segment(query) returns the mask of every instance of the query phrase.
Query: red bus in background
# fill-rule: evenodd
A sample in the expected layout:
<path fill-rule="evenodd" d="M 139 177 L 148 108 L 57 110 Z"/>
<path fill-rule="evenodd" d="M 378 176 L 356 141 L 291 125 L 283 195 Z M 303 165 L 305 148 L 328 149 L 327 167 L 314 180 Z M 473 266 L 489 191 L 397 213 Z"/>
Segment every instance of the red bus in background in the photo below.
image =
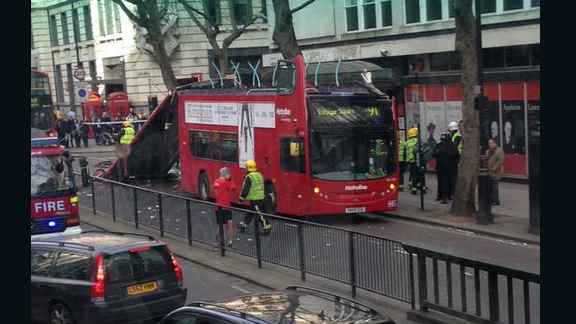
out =
<path fill-rule="evenodd" d="M 31 70 L 31 132 L 35 133 L 39 136 L 53 135 L 55 131 L 55 123 L 49 78 L 47 73 Z"/>
<path fill-rule="evenodd" d="M 206 200 L 214 196 L 213 184 L 221 167 L 228 167 L 237 186 L 241 187 L 246 173 L 244 165 L 248 159 L 256 160 L 258 170 L 265 178 L 266 212 L 303 216 L 368 212 L 396 210 L 398 195 L 397 189 L 398 175 L 396 124 L 388 96 L 369 91 L 368 87 L 354 88 L 307 87 L 304 62 L 300 56 L 293 61 L 280 61 L 276 75 L 277 87 L 273 89 L 217 89 L 193 88 L 178 91 L 178 112 L 181 178 L 180 189 L 195 194 Z"/>

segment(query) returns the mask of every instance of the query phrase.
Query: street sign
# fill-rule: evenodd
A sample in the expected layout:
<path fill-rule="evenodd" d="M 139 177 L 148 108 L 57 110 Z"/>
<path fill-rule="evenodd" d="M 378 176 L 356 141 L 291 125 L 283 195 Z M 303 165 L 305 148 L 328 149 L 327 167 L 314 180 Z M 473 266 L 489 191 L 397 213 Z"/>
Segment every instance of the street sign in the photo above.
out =
<path fill-rule="evenodd" d="M 82 81 L 84 80 L 86 74 L 85 70 L 81 67 L 77 67 L 73 72 L 73 75 L 77 80 Z"/>
<path fill-rule="evenodd" d="M 280 53 L 272 53 L 270 54 L 263 54 L 262 57 L 262 66 L 264 67 L 275 66 L 278 60 L 280 60 L 284 59 L 282 54 Z"/>
<path fill-rule="evenodd" d="M 191 73 L 191 77 L 192 79 L 196 78 L 198 83 L 203 81 L 203 77 L 202 73 Z"/>
<path fill-rule="evenodd" d="M 89 97 L 88 95 L 90 90 L 90 84 L 87 82 L 78 82 L 74 84 L 75 100 L 77 102 L 84 102 L 88 101 Z"/>

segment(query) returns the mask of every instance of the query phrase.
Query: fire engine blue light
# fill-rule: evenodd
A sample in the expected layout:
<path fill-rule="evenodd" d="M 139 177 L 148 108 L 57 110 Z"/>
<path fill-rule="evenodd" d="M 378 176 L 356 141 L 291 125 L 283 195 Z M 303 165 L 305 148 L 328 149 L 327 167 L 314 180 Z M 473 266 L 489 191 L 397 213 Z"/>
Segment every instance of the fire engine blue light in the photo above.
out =
<path fill-rule="evenodd" d="M 53 146 L 58 145 L 58 139 L 56 138 L 34 138 L 36 139 L 31 139 L 31 147 L 42 147 Z"/>
<path fill-rule="evenodd" d="M 49 221 L 48 225 L 49 227 L 53 227 L 56 226 L 56 222 L 54 221 Z"/>

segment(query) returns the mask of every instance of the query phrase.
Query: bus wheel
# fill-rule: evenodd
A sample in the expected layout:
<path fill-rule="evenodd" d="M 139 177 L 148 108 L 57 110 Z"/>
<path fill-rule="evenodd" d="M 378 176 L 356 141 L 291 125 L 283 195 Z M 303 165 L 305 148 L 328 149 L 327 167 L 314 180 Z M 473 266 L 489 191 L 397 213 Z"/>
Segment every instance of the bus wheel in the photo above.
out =
<path fill-rule="evenodd" d="M 264 204 L 265 208 L 265 212 L 269 214 L 275 214 L 277 209 L 277 198 L 275 189 L 273 184 L 271 183 L 266 183 L 265 186 L 265 199 Z"/>
<path fill-rule="evenodd" d="M 198 192 L 201 200 L 207 201 L 209 199 L 210 195 L 210 190 L 208 178 L 205 172 L 201 172 L 199 176 L 198 187 Z"/>

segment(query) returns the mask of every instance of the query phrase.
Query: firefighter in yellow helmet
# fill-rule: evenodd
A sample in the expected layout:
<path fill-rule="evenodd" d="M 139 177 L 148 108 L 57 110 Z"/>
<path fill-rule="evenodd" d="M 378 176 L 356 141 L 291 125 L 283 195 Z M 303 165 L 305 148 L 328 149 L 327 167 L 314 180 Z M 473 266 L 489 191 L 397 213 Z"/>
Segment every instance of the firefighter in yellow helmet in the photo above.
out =
<path fill-rule="evenodd" d="M 270 235 L 271 226 L 268 220 L 264 214 L 262 214 L 265 196 L 263 176 L 257 170 L 256 163 L 252 160 L 248 160 L 245 164 L 247 171 L 239 197 L 240 202 L 248 201 L 250 203 L 249 208 L 251 210 L 246 213 L 244 220 L 239 223 L 238 226 L 242 234 L 247 229 L 254 216 L 254 212 L 258 213 L 260 223 L 261 223 L 263 231 L 263 235 Z"/>
<path fill-rule="evenodd" d="M 399 191 L 403 191 L 404 179 L 404 174 L 406 170 L 407 163 L 406 162 L 406 150 L 405 143 L 402 137 L 400 132 L 397 133 L 398 141 L 398 150 L 399 172 Z"/>
<path fill-rule="evenodd" d="M 130 143 L 131 143 L 135 136 L 135 131 L 130 121 L 125 121 L 123 124 L 123 128 L 118 133 L 117 138 L 117 142 L 120 144 L 117 148 L 117 153 L 121 159 L 123 167 L 123 175 L 118 177 L 121 181 L 125 181 L 129 177 L 128 166 L 128 156 L 129 152 L 128 147 Z"/>
<path fill-rule="evenodd" d="M 409 169 L 409 183 L 410 189 L 412 194 L 416 195 L 418 190 L 422 184 L 421 177 L 421 173 L 416 163 L 417 156 L 416 155 L 418 147 L 418 128 L 411 128 L 408 132 L 408 139 L 405 144 L 405 150 L 406 154 L 405 159 Z"/>

